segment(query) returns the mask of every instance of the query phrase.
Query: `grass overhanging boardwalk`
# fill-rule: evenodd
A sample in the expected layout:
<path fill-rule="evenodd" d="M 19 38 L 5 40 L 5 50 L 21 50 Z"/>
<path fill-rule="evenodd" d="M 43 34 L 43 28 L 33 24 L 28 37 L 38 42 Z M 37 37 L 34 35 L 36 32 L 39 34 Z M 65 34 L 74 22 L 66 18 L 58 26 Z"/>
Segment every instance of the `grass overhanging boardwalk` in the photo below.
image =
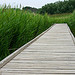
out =
<path fill-rule="evenodd" d="M 75 46 L 74 42 L 75 42 L 72 36 L 68 26 L 67 24 L 55 24 L 52 28 L 43 35 L 40 38 L 35 41 L 29 46 L 25 49 L 19 54 L 15 57 L 9 62 L 1 68 L 0 75 L 75 75 Z"/>

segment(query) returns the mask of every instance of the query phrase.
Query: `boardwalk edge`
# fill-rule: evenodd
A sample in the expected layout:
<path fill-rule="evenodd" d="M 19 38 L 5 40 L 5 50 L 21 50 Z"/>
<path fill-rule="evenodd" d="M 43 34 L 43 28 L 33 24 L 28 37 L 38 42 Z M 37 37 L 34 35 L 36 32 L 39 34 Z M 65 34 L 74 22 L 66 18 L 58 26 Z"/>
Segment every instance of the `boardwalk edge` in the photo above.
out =
<path fill-rule="evenodd" d="M 26 44 L 21 47 L 11 54 L 4 59 L 0 62 L 0 69 L 6 64 L 10 61 L 21 52 L 25 49 L 31 44 L 44 34 L 52 28 L 55 24 L 54 24 L 51 26 L 46 30 L 36 37 Z"/>
<path fill-rule="evenodd" d="M 68 25 L 67 23 L 67 25 L 68 29 L 73 41 L 73 42 L 75 46 L 75 38 Z"/>

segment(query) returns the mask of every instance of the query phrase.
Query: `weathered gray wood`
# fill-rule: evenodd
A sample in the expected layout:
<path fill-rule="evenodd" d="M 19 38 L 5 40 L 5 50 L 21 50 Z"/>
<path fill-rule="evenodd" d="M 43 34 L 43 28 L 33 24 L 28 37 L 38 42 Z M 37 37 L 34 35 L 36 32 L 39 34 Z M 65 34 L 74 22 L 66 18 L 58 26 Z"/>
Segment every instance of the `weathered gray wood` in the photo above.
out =
<path fill-rule="evenodd" d="M 13 69 L 43 69 L 41 68 L 46 69 L 57 69 L 61 70 L 59 69 L 64 70 L 75 70 L 75 61 L 69 61 L 71 62 L 65 61 L 54 61 L 56 62 L 52 61 L 38 61 L 40 62 L 36 61 L 25 61 L 27 62 L 23 61 L 11 61 L 13 62 L 9 63 L 2 68 L 3 69 L 10 69 L 10 68 Z M 58 66 L 59 66 L 59 67 L 58 68 Z M 8 68 L 8 67 L 9 67 L 9 68 Z"/>
<path fill-rule="evenodd" d="M 75 75 L 75 74 L 26 74 L 26 75 Z M 26 73 L 2 73 L 2 75 L 25 75 L 25 74 Z"/>
<path fill-rule="evenodd" d="M 75 70 L 60 70 L 54 69 L 56 70 L 50 69 L 5 69 L 3 70 L 2 71 L 2 72 L 7 73 L 18 73 L 31 74 L 55 74 L 53 73 L 60 74 L 75 74 Z"/>
<path fill-rule="evenodd" d="M 68 26 L 66 25 L 68 24 L 55 24 L 49 31 L 45 31 L 47 32 L 35 41 L 34 39 L 34 42 L 29 46 L 24 49 L 15 57 L 9 62 L 4 66 L 2 67 L 0 71 L 1 71 L 1 75 L 75 75 L 75 42 L 74 38 L 75 39 Z"/>

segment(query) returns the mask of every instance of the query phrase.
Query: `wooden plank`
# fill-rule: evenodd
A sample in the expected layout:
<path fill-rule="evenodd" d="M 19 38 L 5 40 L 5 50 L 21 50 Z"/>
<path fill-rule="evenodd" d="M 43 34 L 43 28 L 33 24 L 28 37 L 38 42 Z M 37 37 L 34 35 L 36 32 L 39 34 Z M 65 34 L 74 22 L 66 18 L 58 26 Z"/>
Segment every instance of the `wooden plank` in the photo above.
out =
<path fill-rule="evenodd" d="M 47 45 L 47 44 L 52 45 L 57 45 L 55 46 L 60 45 L 58 46 L 62 45 L 66 45 L 71 46 L 69 45 L 73 46 L 74 45 L 73 42 L 68 42 L 70 41 L 66 42 L 62 41 L 64 42 L 59 41 L 57 42 L 58 41 L 54 41 L 50 42 L 52 41 L 47 41 L 47 42 L 48 43 L 44 44 L 45 42 L 46 41 L 39 41 L 37 44 L 35 41 L 34 45 L 38 44 L 36 45 L 40 44 L 38 45 Z"/>
<path fill-rule="evenodd" d="M 59 50 L 61 49 L 56 50 L 58 49 L 50 49 L 52 50 L 48 49 L 43 49 L 45 50 L 41 49 L 42 50 L 38 49 L 30 49 L 28 50 L 28 49 L 20 53 L 24 53 L 27 52 L 25 53 L 32 52 L 47 52 L 48 51 L 54 53 L 52 52 L 56 53 L 54 52 L 58 53 L 62 53 L 60 52 L 65 53 L 71 53 L 69 52 L 74 53 L 75 51 L 75 50 L 71 49 L 73 50 L 70 50 L 66 49 L 68 50 L 64 49 Z"/>
<path fill-rule="evenodd" d="M 26 74 L 26 75 L 75 75 L 75 74 Z M 2 75 L 25 75 L 25 74 L 26 73 L 2 73 Z"/>
<path fill-rule="evenodd" d="M 34 50 L 38 51 L 38 50 L 42 51 L 43 50 L 47 50 L 51 51 L 52 50 L 56 50 L 56 51 L 58 50 L 62 51 L 60 50 L 64 50 L 68 52 L 67 50 L 71 50 L 69 51 L 74 50 L 75 52 L 75 47 L 73 46 L 67 46 L 63 45 L 65 46 L 59 45 L 61 46 L 56 45 L 52 45 L 46 44 L 48 45 L 44 44 L 40 45 L 41 44 L 36 45 L 38 44 L 34 45 L 33 44 L 26 49 L 23 51 L 29 51 L 30 50 L 34 51 Z"/>
<path fill-rule="evenodd" d="M 63 73 L 68 74 L 66 73 L 71 74 L 75 74 L 75 70 L 59 70 L 55 69 L 57 70 L 45 69 L 5 69 L 1 71 L 5 73 L 7 72 L 10 73 L 19 73 L 32 74 L 53 74 L 51 73 L 55 74 L 53 73 L 60 74 L 65 74 Z"/>
<path fill-rule="evenodd" d="M 43 61 L 45 62 L 41 61 L 37 62 L 39 61 L 25 61 L 27 62 L 23 61 L 17 61 L 15 62 L 13 61 L 9 63 L 2 68 L 2 70 L 5 69 L 51 69 L 55 70 L 56 69 L 61 70 L 59 69 L 64 70 L 75 70 L 75 61 L 70 62 L 66 61 Z"/>

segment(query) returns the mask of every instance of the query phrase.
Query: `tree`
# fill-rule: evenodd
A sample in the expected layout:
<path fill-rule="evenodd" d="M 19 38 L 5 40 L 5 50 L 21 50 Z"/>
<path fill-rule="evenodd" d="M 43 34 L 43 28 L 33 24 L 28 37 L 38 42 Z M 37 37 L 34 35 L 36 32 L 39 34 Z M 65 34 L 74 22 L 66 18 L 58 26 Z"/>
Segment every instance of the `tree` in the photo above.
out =
<path fill-rule="evenodd" d="M 62 1 L 58 1 L 54 3 L 46 4 L 46 5 L 42 7 L 40 12 L 42 13 L 55 14 L 64 13 L 73 12 L 73 11 L 75 8 L 75 0 L 66 0 Z"/>

